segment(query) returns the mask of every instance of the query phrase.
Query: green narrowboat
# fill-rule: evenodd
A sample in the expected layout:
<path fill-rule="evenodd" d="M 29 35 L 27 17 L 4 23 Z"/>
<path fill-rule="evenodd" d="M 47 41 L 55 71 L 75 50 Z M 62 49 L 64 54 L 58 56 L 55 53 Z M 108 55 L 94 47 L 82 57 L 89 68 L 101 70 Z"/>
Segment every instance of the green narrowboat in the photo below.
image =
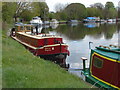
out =
<path fill-rule="evenodd" d="M 85 81 L 90 83 L 94 86 L 96 86 L 100 88 L 118 89 L 120 89 L 120 46 L 111 45 L 107 46 L 105 46 L 99 45 L 101 46 L 94 48 L 96 49 L 91 49 L 90 62 L 89 68 L 85 68 L 85 62 L 87 59 L 83 57 L 81 58 L 83 61 L 83 69 L 81 73 Z"/>

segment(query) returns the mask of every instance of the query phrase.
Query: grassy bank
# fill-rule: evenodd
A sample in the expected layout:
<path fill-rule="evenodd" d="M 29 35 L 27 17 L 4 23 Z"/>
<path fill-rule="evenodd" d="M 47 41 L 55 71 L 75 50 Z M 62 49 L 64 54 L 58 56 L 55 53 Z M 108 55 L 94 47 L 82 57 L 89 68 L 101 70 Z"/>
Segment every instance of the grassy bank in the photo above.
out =
<path fill-rule="evenodd" d="M 57 65 L 49 61 L 46 61 L 40 58 L 34 56 L 28 51 L 20 44 L 14 40 L 9 37 L 6 36 L 3 31 L 2 40 L 2 87 L 5 88 L 88 88 L 91 86 L 87 84 L 88 83 L 82 81 L 81 79 L 76 76 L 73 75 L 61 68 Z"/>

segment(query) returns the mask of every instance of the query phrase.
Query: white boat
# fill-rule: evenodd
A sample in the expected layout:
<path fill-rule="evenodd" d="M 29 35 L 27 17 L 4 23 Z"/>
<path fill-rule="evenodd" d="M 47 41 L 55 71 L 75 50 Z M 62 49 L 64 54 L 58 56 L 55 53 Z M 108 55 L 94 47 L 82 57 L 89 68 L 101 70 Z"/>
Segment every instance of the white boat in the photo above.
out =
<path fill-rule="evenodd" d="M 36 16 L 37 17 L 33 17 L 33 19 L 29 22 L 32 24 L 41 24 L 42 26 L 43 23 L 40 17 Z"/>
<path fill-rule="evenodd" d="M 50 23 L 51 24 L 58 24 L 59 23 L 56 19 L 52 19 Z"/>
<path fill-rule="evenodd" d="M 112 19 L 108 19 L 107 22 L 113 22 L 113 20 Z"/>
<path fill-rule="evenodd" d="M 59 23 L 56 19 L 52 19 L 50 23 L 50 26 L 53 28 L 51 29 L 56 29 L 58 27 Z"/>

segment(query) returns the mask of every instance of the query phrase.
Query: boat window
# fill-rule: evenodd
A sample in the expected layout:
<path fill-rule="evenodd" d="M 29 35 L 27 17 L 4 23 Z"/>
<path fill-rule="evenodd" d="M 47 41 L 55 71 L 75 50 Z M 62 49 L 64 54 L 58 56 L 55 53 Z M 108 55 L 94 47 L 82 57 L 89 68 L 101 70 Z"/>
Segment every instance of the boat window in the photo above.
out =
<path fill-rule="evenodd" d="M 102 68 L 103 66 L 103 60 L 102 60 L 99 58 L 95 56 L 94 55 L 94 60 L 93 65 L 98 68 Z"/>
<path fill-rule="evenodd" d="M 24 28 L 22 25 L 20 28 L 21 31 L 25 29 Z"/>
<path fill-rule="evenodd" d="M 26 26 L 26 30 L 31 30 L 31 27 L 30 26 Z"/>
<path fill-rule="evenodd" d="M 55 37 L 54 42 L 56 44 L 58 44 L 58 39 L 57 41 Z"/>
<path fill-rule="evenodd" d="M 44 41 L 44 45 L 47 45 L 48 43 L 48 39 L 45 39 Z"/>

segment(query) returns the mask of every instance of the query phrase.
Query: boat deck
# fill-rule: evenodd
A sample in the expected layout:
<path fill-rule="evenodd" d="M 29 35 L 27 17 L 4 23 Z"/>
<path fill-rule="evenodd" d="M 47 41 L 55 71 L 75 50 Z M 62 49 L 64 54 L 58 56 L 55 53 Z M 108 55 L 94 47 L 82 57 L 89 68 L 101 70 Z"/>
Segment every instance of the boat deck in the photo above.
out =
<path fill-rule="evenodd" d="M 22 35 L 26 36 L 37 39 L 50 38 L 62 38 L 59 36 L 47 34 L 41 34 L 43 33 L 36 35 L 30 33 L 32 32 L 16 32 Z"/>

